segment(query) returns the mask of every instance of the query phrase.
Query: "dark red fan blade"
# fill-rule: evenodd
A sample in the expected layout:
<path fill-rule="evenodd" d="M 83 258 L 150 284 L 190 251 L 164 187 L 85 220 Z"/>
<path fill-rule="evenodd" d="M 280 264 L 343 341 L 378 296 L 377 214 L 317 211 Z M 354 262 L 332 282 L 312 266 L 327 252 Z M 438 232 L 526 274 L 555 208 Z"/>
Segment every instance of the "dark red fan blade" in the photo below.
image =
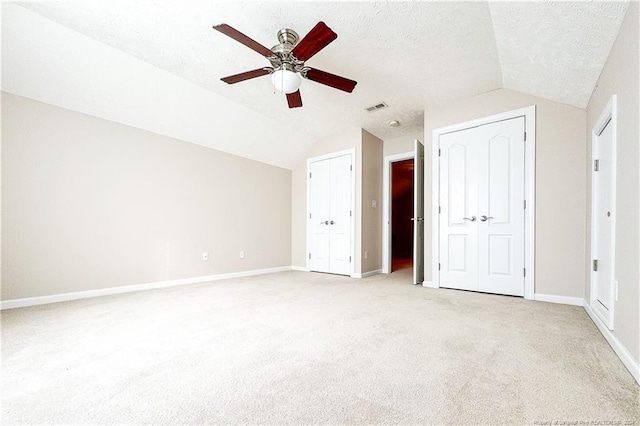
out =
<path fill-rule="evenodd" d="M 232 84 L 254 78 L 269 74 L 271 72 L 266 69 L 258 69 L 238 74 L 226 77 L 221 79 L 224 83 Z"/>
<path fill-rule="evenodd" d="M 292 54 L 301 61 L 306 61 L 317 53 L 337 38 L 337 34 L 332 31 L 324 22 L 320 21 L 292 50 Z"/>
<path fill-rule="evenodd" d="M 349 79 L 316 69 L 310 68 L 306 73 L 307 79 L 350 93 L 353 91 L 357 83 L 357 82 Z"/>
<path fill-rule="evenodd" d="M 299 90 L 296 91 L 296 92 L 289 94 L 286 95 L 289 107 L 289 108 L 293 108 L 302 107 L 302 102 L 301 95 Z"/>
<path fill-rule="evenodd" d="M 262 56 L 269 57 L 273 55 L 272 51 L 235 29 L 225 23 L 213 26 L 214 29 L 228 36 L 241 43 L 262 55 Z"/>

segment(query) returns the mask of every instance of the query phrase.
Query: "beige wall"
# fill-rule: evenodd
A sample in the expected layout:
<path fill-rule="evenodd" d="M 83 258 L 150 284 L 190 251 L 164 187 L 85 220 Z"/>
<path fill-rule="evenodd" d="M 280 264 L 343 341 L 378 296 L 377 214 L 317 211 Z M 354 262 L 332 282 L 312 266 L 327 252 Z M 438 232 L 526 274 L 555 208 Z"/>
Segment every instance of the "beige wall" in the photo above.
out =
<path fill-rule="evenodd" d="M 583 298 L 584 294 L 585 270 L 584 252 L 585 242 L 585 164 L 582 160 L 586 154 L 585 133 L 585 110 L 505 89 L 500 89 L 465 100 L 425 110 L 425 160 L 426 164 L 425 183 L 425 250 L 426 280 L 431 280 L 432 248 L 431 212 L 432 182 L 431 165 L 432 131 L 437 128 L 536 104 L 537 121 L 536 160 L 536 280 L 535 293 Z"/>
<path fill-rule="evenodd" d="M 639 37 L 639 3 L 631 2 L 615 43 L 599 79 L 597 89 L 591 97 L 587 110 L 587 124 L 586 131 L 587 147 L 586 160 L 587 198 L 585 206 L 586 212 L 591 213 L 591 133 L 595 123 L 612 95 L 617 94 L 618 122 L 617 149 L 616 262 L 616 278 L 619 282 L 618 299 L 614 306 L 615 323 L 613 333 L 627 349 L 637 362 L 640 360 L 640 319 L 639 315 L 640 297 L 640 250 L 639 246 L 640 234 L 638 221 L 640 217 L 640 175 L 639 122 L 640 118 L 639 101 Z M 586 245 L 586 276 L 585 297 L 589 301 L 590 285 L 590 273 L 588 267 L 591 259 L 589 238 Z M 589 216 L 586 226 L 586 233 L 590 236 L 591 222 Z"/>
<path fill-rule="evenodd" d="M 291 171 L 223 153 L 207 148 L 9 94 L 2 93 L 2 300 L 46 295 L 290 265 L 291 243 Z M 202 261 L 203 251 L 209 252 L 209 261 Z M 239 259 L 239 250 L 246 251 L 246 259 Z"/>
<path fill-rule="evenodd" d="M 382 181 L 383 141 L 365 130 L 362 130 L 362 223 L 362 231 L 361 272 L 363 273 L 381 270 L 382 266 Z M 372 201 L 376 202 L 376 207 L 373 207 Z M 365 252 L 369 255 L 366 259 Z"/>
<path fill-rule="evenodd" d="M 383 157 L 391 155 L 401 154 L 414 151 L 414 140 L 417 139 L 424 143 L 424 131 L 420 131 L 414 133 L 384 140 Z M 430 164 L 427 164 L 427 170 L 430 169 Z"/>

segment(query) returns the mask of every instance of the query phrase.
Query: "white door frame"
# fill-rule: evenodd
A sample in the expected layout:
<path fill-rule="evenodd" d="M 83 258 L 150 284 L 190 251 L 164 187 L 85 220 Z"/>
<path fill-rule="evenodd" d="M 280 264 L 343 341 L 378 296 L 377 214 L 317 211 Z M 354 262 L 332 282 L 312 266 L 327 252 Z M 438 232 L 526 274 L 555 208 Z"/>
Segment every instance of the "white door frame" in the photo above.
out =
<path fill-rule="evenodd" d="M 439 162 L 440 136 L 444 134 L 519 117 L 525 118 L 525 197 L 526 201 L 525 218 L 525 273 L 524 298 L 534 300 L 535 276 L 535 182 L 536 105 L 527 107 L 440 128 L 433 130 L 432 137 L 432 263 L 432 281 L 429 287 L 440 288 L 439 267 L 439 212 L 440 184 L 439 179 L 440 173 Z"/>
<path fill-rule="evenodd" d="M 355 192 L 356 186 L 355 182 L 356 166 L 356 155 L 355 148 L 349 149 L 313 157 L 307 159 L 306 182 L 306 214 L 305 218 L 306 226 L 306 270 L 310 271 L 309 256 L 310 251 L 311 229 L 309 225 L 310 205 L 310 183 L 309 174 L 310 176 L 311 163 L 329 159 L 346 155 L 350 155 L 352 168 L 351 177 L 351 206 L 350 241 L 351 265 L 350 276 L 355 277 L 355 240 L 356 196 Z"/>
<path fill-rule="evenodd" d="M 616 179 L 617 171 L 617 95 L 613 94 L 594 125 L 592 133 L 591 189 L 591 262 L 595 257 L 597 240 L 593 237 L 597 235 L 597 221 L 593 220 L 596 217 L 595 202 L 597 195 L 594 183 L 597 178 L 594 168 L 594 162 L 598 157 L 596 145 L 600 136 L 608 124 L 612 126 L 612 186 L 617 189 L 617 183 Z M 611 273 L 610 280 L 611 284 L 610 305 L 608 315 L 601 309 L 599 304 L 596 299 L 596 274 L 591 263 L 590 266 L 590 292 L 589 303 L 596 315 L 610 330 L 614 330 L 614 309 L 616 298 L 617 282 L 615 278 L 615 268 L 616 264 L 615 260 L 616 230 L 616 190 L 611 193 L 612 199 L 612 243 L 609 254 L 611 262 Z"/>
<path fill-rule="evenodd" d="M 415 159 L 415 153 L 413 151 L 392 155 L 384 156 L 383 181 L 383 232 L 382 255 L 383 264 L 382 267 L 382 273 L 387 274 L 391 272 L 391 226 L 390 222 L 392 217 L 391 208 L 391 164 L 395 162 L 411 159 Z"/>

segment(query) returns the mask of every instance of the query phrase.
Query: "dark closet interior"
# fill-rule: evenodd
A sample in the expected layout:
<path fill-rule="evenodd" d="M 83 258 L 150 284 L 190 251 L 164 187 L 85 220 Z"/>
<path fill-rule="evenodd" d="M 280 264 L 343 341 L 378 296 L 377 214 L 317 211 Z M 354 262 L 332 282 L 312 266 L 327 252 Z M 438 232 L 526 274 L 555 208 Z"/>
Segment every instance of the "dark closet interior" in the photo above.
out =
<path fill-rule="evenodd" d="M 391 192 L 392 196 L 391 209 L 391 234 L 392 238 L 391 245 L 391 270 L 393 271 L 412 267 L 413 243 L 413 223 L 411 219 L 413 215 L 414 197 L 413 175 L 414 173 L 414 159 L 400 161 L 391 163 Z"/>

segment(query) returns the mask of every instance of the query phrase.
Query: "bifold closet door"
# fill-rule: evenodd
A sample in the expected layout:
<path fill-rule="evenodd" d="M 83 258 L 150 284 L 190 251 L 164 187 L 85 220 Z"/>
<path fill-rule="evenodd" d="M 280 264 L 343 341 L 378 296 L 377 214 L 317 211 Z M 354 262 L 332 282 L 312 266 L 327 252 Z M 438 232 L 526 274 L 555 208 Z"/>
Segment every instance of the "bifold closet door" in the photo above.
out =
<path fill-rule="evenodd" d="M 352 163 L 351 155 L 345 155 L 311 163 L 310 172 L 309 198 L 310 208 L 310 240 L 309 266 L 311 271 L 325 272 L 344 275 L 351 275 L 351 218 L 352 187 L 351 183 Z"/>

